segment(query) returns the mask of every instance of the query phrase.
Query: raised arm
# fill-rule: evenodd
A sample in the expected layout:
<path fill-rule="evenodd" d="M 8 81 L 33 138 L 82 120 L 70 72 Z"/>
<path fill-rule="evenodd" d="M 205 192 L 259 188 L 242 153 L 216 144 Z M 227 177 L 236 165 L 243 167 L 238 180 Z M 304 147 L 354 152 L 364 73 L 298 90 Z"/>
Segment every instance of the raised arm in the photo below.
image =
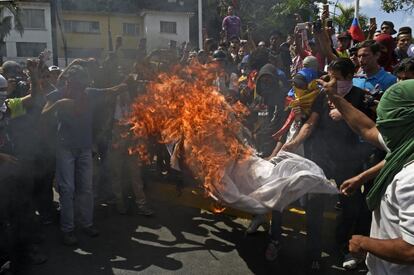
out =
<path fill-rule="evenodd" d="M 319 120 L 319 114 L 315 112 L 312 112 L 307 121 L 304 123 L 296 137 L 294 138 L 289 142 L 284 144 L 282 148 L 280 149 L 287 151 L 295 151 L 312 133 Z"/>
<path fill-rule="evenodd" d="M 330 61 L 335 60 L 338 58 L 333 51 L 332 47 L 332 43 L 330 38 L 328 34 L 328 30 L 325 29 L 321 31 L 314 34 L 317 40 L 318 40 L 321 47 L 322 48 L 320 48 L 323 55 L 324 56 Z"/>

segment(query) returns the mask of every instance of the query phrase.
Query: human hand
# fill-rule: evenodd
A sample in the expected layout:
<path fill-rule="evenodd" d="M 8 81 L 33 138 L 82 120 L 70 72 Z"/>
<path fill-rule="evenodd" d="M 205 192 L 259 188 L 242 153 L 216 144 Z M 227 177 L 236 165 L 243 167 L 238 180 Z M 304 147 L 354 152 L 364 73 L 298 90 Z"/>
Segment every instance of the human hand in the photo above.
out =
<path fill-rule="evenodd" d="M 297 143 L 293 141 L 286 143 L 282 146 L 281 150 L 289 152 L 293 152 L 294 151 L 298 148 L 299 144 L 295 144 Z"/>
<path fill-rule="evenodd" d="M 295 106 L 297 107 L 293 107 L 292 110 L 295 115 L 295 120 L 301 120 L 303 116 L 303 111 L 301 107 L 299 106 Z"/>
<path fill-rule="evenodd" d="M 375 22 L 374 24 L 370 24 L 369 29 L 369 34 L 374 35 L 375 31 L 376 33 L 377 28 L 377 24 Z"/>
<path fill-rule="evenodd" d="M 337 92 L 337 82 L 335 78 L 333 77 L 331 77 L 329 81 L 325 81 L 321 79 L 319 79 L 317 80 L 318 84 L 322 86 L 323 90 L 325 91 L 328 96 L 333 96 L 338 95 Z"/>
<path fill-rule="evenodd" d="M 362 243 L 366 237 L 361 235 L 353 235 L 350 241 L 349 242 L 349 252 L 354 256 L 360 258 L 365 258 L 366 252 L 362 247 Z"/>
<path fill-rule="evenodd" d="M 321 19 L 323 20 L 328 19 L 330 15 L 329 12 L 329 10 L 325 10 L 322 12 Z"/>
<path fill-rule="evenodd" d="M 332 120 L 337 121 L 343 120 L 342 119 L 342 114 L 338 111 L 339 110 L 335 108 L 331 110 L 330 109 L 329 116 L 330 116 Z"/>
<path fill-rule="evenodd" d="M 0 153 L 0 165 L 17 165 L 17 163 L 18 159 L 11 155 L 3 153 Z"/>
<path fill-rule="evenodd" d="M 341 184 L 340 188 L 340 192 L 346 196 L 351 196 L 357 189 L 361 187 L 362 183 L 361 178 L 358 176 L 356 176 L 346 180 Z"/>
<path fill-rule="evenodd" d="M 28 59 L 26 63 L 26 66 L 28 70 L 31 73 L 29 74 L 37 73 L 38 71 L 39 64 L 39 60 L 37 59 Z"/>

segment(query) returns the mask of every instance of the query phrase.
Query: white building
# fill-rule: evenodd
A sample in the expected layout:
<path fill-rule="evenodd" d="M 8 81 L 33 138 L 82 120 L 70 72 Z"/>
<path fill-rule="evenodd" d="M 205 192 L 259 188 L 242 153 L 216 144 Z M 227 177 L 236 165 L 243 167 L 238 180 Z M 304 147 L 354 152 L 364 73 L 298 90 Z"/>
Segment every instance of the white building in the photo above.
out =
<path fill-rule="evenodd" d="M 144 25 L 144 34 L 147 42 L 146 46 L 149 51 L 154 49 L 167 48 L 170 43 L 175 43 L 179 45 L 183 42 L 189 42 L 190 38 L 189 31 L 190 33 L 190 26 L 189 24 L 190 18 L 194 13 L 184 12 L 154 11 L 155 10 L 143 10 L 140 15 L 143 19 Z"/>
<path fill-rule="evenodd" d="M 52 43 L 51 10 L 49 1 L 39 1 L 33 2 L 26 1 L 22 2 L 18 2 L 22 15 L 21 19 L 24 29 L 23 35 L 13 29 L 10 33 L 10 35 L 5 38 L 6 46 L 6 51 L 4 54 L 4 61 L 8 60 L 23 61 L 30 57 L 37 57 L 44 49 L 48 49 L 52 50 Z M 4 16 L 8 16 L 9 11 L 6 11 Z"/>

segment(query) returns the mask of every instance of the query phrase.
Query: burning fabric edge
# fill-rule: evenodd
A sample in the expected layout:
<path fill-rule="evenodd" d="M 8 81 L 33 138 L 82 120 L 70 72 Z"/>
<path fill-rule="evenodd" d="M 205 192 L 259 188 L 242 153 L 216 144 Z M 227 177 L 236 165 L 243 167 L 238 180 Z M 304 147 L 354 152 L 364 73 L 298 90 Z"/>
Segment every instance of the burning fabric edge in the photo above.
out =
<path fill-rule="evenodd" d="M 265 213 L 272 209 L 281 210 L 290 203 L 307 193 L 337 193 L 336 187 L 327 180 L 322 170 L 313 162 L 291 153 L 282 152 L 270 162 L 253 155 L 255 150 L 241 141 L 240 134 L 243 127 L 239 118 L 247 111 L 239 105 L 231 106 L 227 104 L 225 98 L 217 90 L 214 81 L 217 77 L 217 68 L 213 66 L 192 65 L 188 67 L 176 69 L 171 74 L 161 74 L 156 81 L 150 83 L 145 94 L 138 97 L 134 104 L 130 117 L 127 122 L 137 145 L 129 149 L 131 153 L 139 153 L 142 159 L 149 160 L 149 153 L 140 140 L 156 136 L 160 142 L 166 144 L 176 144 L 172 158 L 173 168 L 187 168 L 195 178 L 201 181 L 208 195 L 228 206 L 256 214 Z"/>

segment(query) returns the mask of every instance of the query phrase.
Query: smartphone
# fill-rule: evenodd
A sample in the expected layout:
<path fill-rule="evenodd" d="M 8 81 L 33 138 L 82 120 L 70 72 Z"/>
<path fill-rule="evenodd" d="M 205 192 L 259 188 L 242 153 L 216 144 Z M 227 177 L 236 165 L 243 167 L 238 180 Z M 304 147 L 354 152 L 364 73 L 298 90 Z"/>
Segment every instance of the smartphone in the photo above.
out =
<path fill-rule="evenodd" d="M 325 14 L 329 15 L 329 4 L 324 4 L 323 7 L 323 13 L 327 13 Z"/>
<path fill-rule="evenodd" d="M 370 25 L 376 25 L 376 19 L 377 18 L 374 17 L 370 18 Z"/>

